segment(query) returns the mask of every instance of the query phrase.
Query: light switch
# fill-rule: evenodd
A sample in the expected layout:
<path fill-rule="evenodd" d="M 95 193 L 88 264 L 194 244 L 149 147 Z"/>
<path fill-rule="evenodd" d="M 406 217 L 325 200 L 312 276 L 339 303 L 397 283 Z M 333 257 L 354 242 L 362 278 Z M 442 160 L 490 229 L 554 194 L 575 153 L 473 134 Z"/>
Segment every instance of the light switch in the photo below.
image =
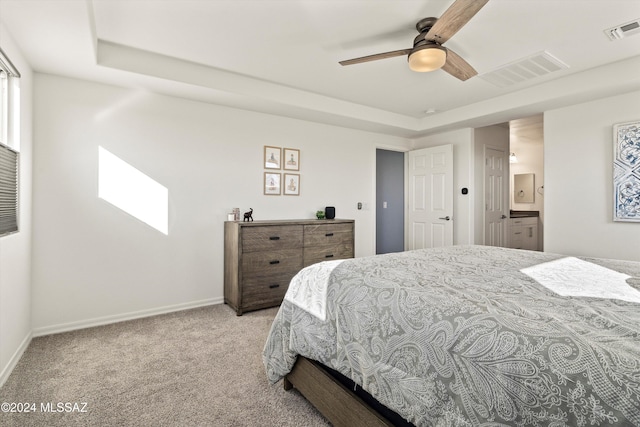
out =
<path fill-rule="evenodd" d="M 383 201 L 383 207 L 382 205 L 383 209 L 385 209 L 387 208 L 387 202 L 385 201 Z"/>

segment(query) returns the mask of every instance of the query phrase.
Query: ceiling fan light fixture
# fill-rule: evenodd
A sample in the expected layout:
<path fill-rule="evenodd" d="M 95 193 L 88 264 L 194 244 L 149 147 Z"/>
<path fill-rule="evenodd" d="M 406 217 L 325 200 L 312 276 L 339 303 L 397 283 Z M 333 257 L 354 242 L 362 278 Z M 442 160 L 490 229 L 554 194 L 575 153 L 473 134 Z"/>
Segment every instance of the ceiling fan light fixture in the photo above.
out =
<path fill-rule="evenodd" d="M 441 68 L 445 64 L 447 56 L 445 48 L 437 44 L 429 44 L 415 47 L 408 57 L 409 67 L 412 71 L 421 72 L 430 72 Z"/>

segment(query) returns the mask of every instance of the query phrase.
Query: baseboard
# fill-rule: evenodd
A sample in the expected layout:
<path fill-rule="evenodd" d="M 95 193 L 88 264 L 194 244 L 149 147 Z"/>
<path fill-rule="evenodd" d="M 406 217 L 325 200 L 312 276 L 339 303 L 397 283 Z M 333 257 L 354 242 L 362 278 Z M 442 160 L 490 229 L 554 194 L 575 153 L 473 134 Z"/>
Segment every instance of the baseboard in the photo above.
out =
<path fill-rule="evenodd" d="M 215 298 L 167 306 L 127 313 L 84 320 L 80 321 L 47 326 L 33 329 L 32 336 L 36 337 L 71 331 L 81 329 L 109 324 L 141 318 L 201 307 L 211 305 L 222 304 L 224 301 L 223 297 Z"/>
<path fill-rule="evenodd" d="M 4 385 L 6 381 L 21 358 L 23 354 L 29 345 L 32 339 L 32 332 L 29 332 L 25 337 L 22 342 L 18 348 L 14 353 L 7 364 L 3 369 L 0 375 L 0 388 Z"/>

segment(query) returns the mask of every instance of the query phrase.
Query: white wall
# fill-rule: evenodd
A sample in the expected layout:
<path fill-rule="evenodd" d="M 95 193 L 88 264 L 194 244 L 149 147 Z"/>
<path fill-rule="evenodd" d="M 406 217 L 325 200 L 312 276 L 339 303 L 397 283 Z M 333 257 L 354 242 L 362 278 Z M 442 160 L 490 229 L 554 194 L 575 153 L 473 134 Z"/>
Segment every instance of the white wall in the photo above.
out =
<path fill-rule="evenodd" d="M 2 49 L 21 73 L 19 102 L 20 106 L 20 120 L 19 135 L 20 139 L 19 188 L 19 232 L 0 238 L 0 386 L 4 383 L 30 341 L 31 335 L 31 247 L 32 193 L 32 73 L 17 47 L 3 25 L 0 24 L 0 39 L 2 43 Z"/>
<path fill-rule="evenodd" d="M 253 208 L 255 220 L 313 218 L 315 211 L 329 205 L 336 206 L 337 217 L 356 219 L 356 257 L 375 254 L 375 210 L 357 210 L 357 201 L 373 206 L 375 195 L 375 146 L 409 147 L 404 139 L 249 112 L 50 75 L 35 74 L 34 223 L 33 272 L 33 327 L 36 335 L 184 307 L 223 301 L 223 222 L 234 206 L 244 211 Z M 169 189 L 170 221 L 167 237 L 97 197 L 97 158 L 100 145 Z M 301 149 L 301 196 L 263 196 L 263 145 Z"/>
<path fill-rule="evenodd" d="M 623 95 L 616 96 L 546 112 L 544 118 L 545 223 L 544 239 L 545 251 L 576 255 L 624 259 L 640 261 L 640 223 L 613 222 L 613 124 L 640 120 L 640 90 Z"/>
<path fill-rule="evenodd" d="M 483 189 L 474 184 L 474 148 L 473 144 L 474 136 L 474 130 L 470 128 L 464 128 L 459 130 L 442 133 L 421 138 L 412 141 L 412 149 L 420 149 L 449 144 L 453 144 L 454 172 L 454 211 L 453 215 L 454 235 L 454 245 L 474 244 L 474 215 L 473 211 L 474 201 Z M 467 195 L 461 194 L 461 189 L 466 187 L 469 191 Z"/>

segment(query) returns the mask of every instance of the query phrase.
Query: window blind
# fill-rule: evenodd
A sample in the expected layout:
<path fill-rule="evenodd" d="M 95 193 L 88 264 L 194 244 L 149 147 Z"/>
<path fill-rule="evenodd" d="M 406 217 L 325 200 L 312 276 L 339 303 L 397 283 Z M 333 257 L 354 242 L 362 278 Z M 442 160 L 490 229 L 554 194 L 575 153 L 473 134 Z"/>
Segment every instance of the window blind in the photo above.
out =
<path fill-rule="evenodd" d="M 17 231 L 18 229 L 17 219 L 18 199 L 18 153 L 3 144 L 0 144 L 0 236 Z"/>
<path fill-rule="evenodd" d="M 0 47 L 0 86 L 0 212 L 0 236 L 18 231 L 18 183 L 19 153 L 10 147 L 11 143 L 11 137 L 8 126 L 10 121 L 16 122 L 18 112 L 11 102 L 11 87 L 9 79 L 19 78 L 20 74 Z"/>

